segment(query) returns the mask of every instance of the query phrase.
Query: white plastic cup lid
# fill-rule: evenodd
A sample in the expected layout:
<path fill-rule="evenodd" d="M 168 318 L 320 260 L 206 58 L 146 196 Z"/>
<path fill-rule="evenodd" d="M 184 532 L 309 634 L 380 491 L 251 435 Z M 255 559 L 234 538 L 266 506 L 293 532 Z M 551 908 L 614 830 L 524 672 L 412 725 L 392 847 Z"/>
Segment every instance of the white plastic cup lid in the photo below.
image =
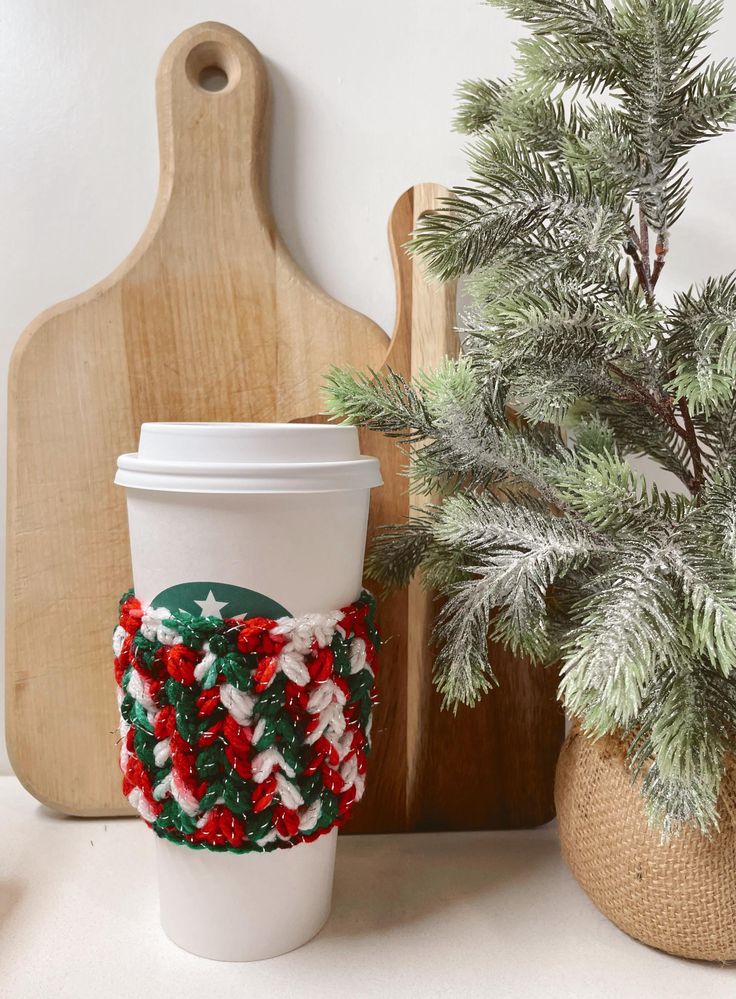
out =
<path fill-rule="evenodd" d="M 122 454 L 118 459 L 115 483 L 130 488 L 164 491 L 210 493 L 283 493 L 344 491 L 371 488 L 382 484 L 378 459 L 360 454 L 357 430 L 353 427 L 315 424 L 241 423 L 144 423 L 141 428 L 138 453 Z"/>

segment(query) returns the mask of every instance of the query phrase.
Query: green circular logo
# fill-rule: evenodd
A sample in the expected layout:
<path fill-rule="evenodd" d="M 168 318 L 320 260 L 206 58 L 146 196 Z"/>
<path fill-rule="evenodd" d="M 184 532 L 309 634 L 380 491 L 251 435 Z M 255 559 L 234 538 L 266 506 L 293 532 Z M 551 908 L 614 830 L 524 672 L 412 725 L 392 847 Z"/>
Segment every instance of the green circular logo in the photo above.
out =
<path fill-rule="evenodd" d="M 151 603 L 153 608 L 164 607 L 170 611 L 183 611 L 195 616 L 212 617 L 221 619 L 261 617 L 276 619 L 286 616 L 291 616 L 287 609 L 269 597 L 256 591 L 230 584 L 208 581 L 195 581 L 177 584 L 167 588 L 156 596 Z"/>

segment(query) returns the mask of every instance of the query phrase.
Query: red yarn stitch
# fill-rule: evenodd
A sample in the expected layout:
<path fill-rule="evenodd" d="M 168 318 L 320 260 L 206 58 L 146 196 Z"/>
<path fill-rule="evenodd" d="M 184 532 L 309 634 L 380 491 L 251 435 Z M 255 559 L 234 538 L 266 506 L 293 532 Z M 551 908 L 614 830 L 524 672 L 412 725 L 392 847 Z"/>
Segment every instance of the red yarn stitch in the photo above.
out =
<path fill-rule="evenodd" d="M 196 702 L 198 710 L 198 717 L 202 718 L 207 717 L 214 711 L 220 702 L 220 695 L 219 688 L 214 687 L 207 690 L 203 690 L 197 698 Z"/>
<path fill-rule="evenodd" d="M 277 670 L 278 666 L 278 659 L 272 655 L 267 655 L 260 659 L 259 664 L 253 675 L 255 692 L 261 693 L 267 689 Z"/>
<path fill-rule="evenodd" d="M 179 732 L 175 730 L 170 739 L 170 746 L 173 772 L 192 795 L 197 799 L 201 798 L 207 788 L 206 783 L 198 780 L 196 768 L 196 759 L 193 749 L 184 739 Z"/>
<path fill-rule="evenodd" d="M 309 696 L 305 688 L 299 686 L 291 680 L 287 680 L 284 687 L 284 702 L 292 720 L 296 720 L 307 707 Z"/>
<path fill-rule="evenodd" d="M 277 831 L 281 836 L 290 838 L 296 836 L 299 830 L 299 817 L 297 812 L 285 808 L 281 805 L 274 807 L 274 824 Z"/>
<path fill-rule="evenodd" d="M 164 662 L 169 675 L 175 680 L 186 685 L 191 685 L 194 681 L 194 668 L 197 663 L 198 657 L 195 651 L 182 644 L 178 644 L 166 648 L 163 653 Z"/>
<path fill-rule="evenodd" d="M 323 682 L 331 676 L 333 670 L 334 660 L 334 654 L 330 648 L 324 648 L 320 649 L 315 643 L 313 646 L 313 657 L 311 661 L 307 663 L 307 667 L 312 680 L 318 683 Z"/>
<path fill-rule="evenodd" d="M 245 780 L 251 779 L 252 775 L 252 767 L 247 757 L 242 755 L 242 753 L 233 746 L 227 745 L 224 750 L 227 760 L 235 771 Z"/>
<path fill-rule="evenodd" d="M 275 777 L 272 775 L 254 789 L 253 796 L 254 812 L 259 813 L 269 806 L 273 801 L 278 785 Z"/>
<path fill-rule="evenodd" d="M 171 705 L 165 705 L 157 711 L 154 721 L 154 734 L 159 741 L 174 734 L 176 725 L 176 721 L 174 709 Z"/>
<path fill-rule="evenodd" d="M 140 626 L 142 615 L 142 610 L 140 602 L 136 597 L 130 597 L 123 602 L 120 612 L 120 624 L 126 632 L 133 636 L 136 633 Z"/>
<path fill-rule="evenodd" d="M 198 740 L 198 748 L 204 748 L 212 744 L 215 740 L 219 738 L 224 728 L 224 719 L 219 719 L 207 729 L 200 733 Z"/>
<path fill-rule="evenodd" d="M 243 822 L 228 809 L 223 805 L 220 821 L 220 828 L 223 835 L 231 845 L 236 848 L 241 846 L 245 840 L 246 836 L 246 831 Z"/>
<path fill-rule="evenodd" d="M 252 729 L 244 726 L 240 726 L 232 716 L 228 715 L 224 720 L 223 725 L 223 734 L 228 743 L 241 752 L 246 753 L 249 751 L 252 743 Z"/>
<path fill-rule="evenodd" d="M 338 771 L 333 769 L 324 762 L 320 769 L 325 786 L 334 793 L 339 794 L 344 786 L 344 781 Z"/>
<path fill-rule="evenodd" d="M 114 674 L 118 686 L 122 686 L 123 677 L 130 663 L 130 651 L 132 643 L 132 639 L 129 634 L 123 642 L 119 656 L 115 659 L 114 666 Z"/>
<path fill-rule="evenodd" d="M 241 624 L 237 642 L 237 646 L 243 654 L 254 653 L 269 655 L 278 654 L 285 643 L 283 636 L 272 636 L 269 631 L 276 627 L 276 620 L 260 617 L 253 617 Z"/>

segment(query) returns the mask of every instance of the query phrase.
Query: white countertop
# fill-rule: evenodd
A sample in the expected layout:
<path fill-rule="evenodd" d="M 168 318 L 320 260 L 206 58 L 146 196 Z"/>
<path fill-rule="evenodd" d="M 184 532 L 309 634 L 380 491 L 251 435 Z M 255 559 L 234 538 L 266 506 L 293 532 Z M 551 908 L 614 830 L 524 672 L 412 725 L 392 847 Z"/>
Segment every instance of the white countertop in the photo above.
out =
<path fill-rule="evenodd" d="M 539 999 L 603 999 L 636 996 L 646 999 L 722 999 L 736 997 L 736 969 L 677 960 L 633 942 L 601 916 L 572 879 L 560 859 L 554 825 L 534 831 L 342 837 L 339 842 L 332 918 L 320 934 L 306 946 L 283 957 L 252 964 L 223 964 L 194 957 L 173 945 L 158 927 L 153 835 L 137 820 L 83 820 L 60 817 L 37 804 L 13 777 L 0 777 L 0 995 L 5 999 L 37 999 L 60 996 L 78 999 L 136 999 L 140 997 L 298 999 L 477 997 Z"/>

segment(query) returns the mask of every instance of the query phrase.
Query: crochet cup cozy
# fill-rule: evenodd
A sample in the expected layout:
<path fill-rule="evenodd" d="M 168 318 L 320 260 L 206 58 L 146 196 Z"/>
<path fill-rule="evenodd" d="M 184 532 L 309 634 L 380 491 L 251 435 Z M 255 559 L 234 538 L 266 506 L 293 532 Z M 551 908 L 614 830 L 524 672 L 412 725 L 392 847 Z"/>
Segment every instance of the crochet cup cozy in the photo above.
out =
<path fill-rule="evenodd" d="M 313 839 L 344 821 L 363 792 L 373 704 L 375 659 L 379 644 L 372 597 L 365 591 L 353 605 L 325 614 L 308 614 L 297 618 L 225 620 L 145 607 L 129 592 L 120 602 L 120 622 L 112 636 L 120 715 L 120 757 L 124 794 L 157 835 L 192 847 L 239 852 L 265 851 Z"/>

